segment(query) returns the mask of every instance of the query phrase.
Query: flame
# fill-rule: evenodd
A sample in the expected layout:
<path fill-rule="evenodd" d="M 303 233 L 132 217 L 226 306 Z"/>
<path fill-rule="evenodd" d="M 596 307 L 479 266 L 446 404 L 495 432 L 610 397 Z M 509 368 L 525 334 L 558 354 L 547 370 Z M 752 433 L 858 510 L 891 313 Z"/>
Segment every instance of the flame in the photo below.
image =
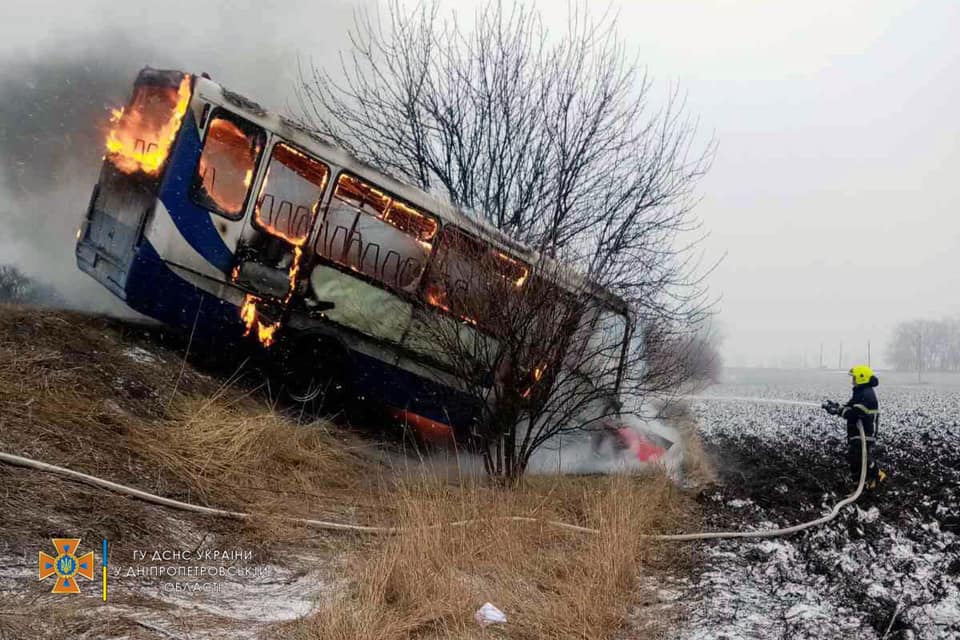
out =
<path fill-rule="evenodd" d="M 262 343 L 264 347 L 270 347 L 274 342 L 274 333 L 279 327 L 279 322 L 271 325 L 258 324 L 258 340 Z"/>
<path fill-rule="evenodd" d="M 445 303 L 446 296 L 444 291 L 437 285 L 432 285 L 426 289 L 425 293 L 427 301 L 432 305 L 449 312 L 450 308 Z"/>
<path fill-rule="evenodd" d="M 528 388 L 522 393 L 521 397 L 525 399 L 529 397 L 537 383 L 541 380 L 546 369 L 546 365 L 534 367 L 532 378 L 533 376 L 533 380 Z"/>
<path fill-rule="evenodd" d="M 337 198 L 363 209 L 369 206 L 373 210 L 376 217 L 425 244 L 428 249 L 432 246 L 430 242 L 436 235 L 439 229 L 439 224 L 435 218 L 411 206 L 399 201 L 368 183 L 348 174 L 341 174 L 337 181 L 334 194 Z"/>
<path fill-rule="evenodd" d="M 248 336 L 252 333 L 255 327 L 257 332 L 257 338 L 264 347 L 271 347 L 275 340 L 274 335 L 280 326 L 280 322 L 276 322 L 271 324 L 266 324 L 260 321 L 256 305 L 260 300 L 255 295 L 247 294 L 240 309 L 240 315 L 246 329 L 243 335 Z"/>
<path fill-rule="evenodd" d="M 294 245 L 294 257 L 289 272 L 289 289 L 284 301 L 285 304 L 289 302 L 292 297 L 295 290 L 297 276 L 299 272 L 301 258 L 303 253 L 301 245 Z"/>
<path fill-rule="evenodd" d="M 112 110 L 111 122 L 113 126 L 108 134 L 106 142 L 107 156 L 117 168 L 125 173 L 131 174 L 139 171 L 152 176 L 158 175 L 169 153 L 170 148 L 180 127 L 191 97 L 190 75 L 184 75 L 177 89 L 143 85 L 136 88 L 129 112 L 125 108 Z"/>
<path fill-rule="evenodd" d="M 513 284 L 517 287 L 522 287 L 528 276 L 529 270 L 525 264 L 500 251 L 494 251 L 497 258 L 503 263 L 502 268 L 498 275 L 506 279 L 511 279 L 511 275 L 519 273 L 518 277 L 512 279 Z"/>
<path fill-rule="evenodd" d="M 240 312 L 240 316 L 246 327 L 245 336 L 249 335 L 257 319 L 256 303 L 257 298 L 249 294 L 245 296 Z"/>
<path fill-rule="evenodd" d="M 266 323 L 260 320 L 258 311 L 256 306 L 260 299 L 252 294 L 246 294 L 240 309 L 240 316 L 245 326 L 244 337 L 251 335 L 256 328 L 256 337 L 262 345 L 267 348 L 273 345 L 275 341 L 275 334 L 281 325 L 281 321 Z M 289 289 L 283 302 L 287 305 L 294 294 L 297 276 L 299 272 L 303 251 L 301 246 L 297 245 L 294 249 L 294 256 L 289 272 Z M 231 276 L 234 282 L 239 274 L 239 264 L 232 272 Z"/>

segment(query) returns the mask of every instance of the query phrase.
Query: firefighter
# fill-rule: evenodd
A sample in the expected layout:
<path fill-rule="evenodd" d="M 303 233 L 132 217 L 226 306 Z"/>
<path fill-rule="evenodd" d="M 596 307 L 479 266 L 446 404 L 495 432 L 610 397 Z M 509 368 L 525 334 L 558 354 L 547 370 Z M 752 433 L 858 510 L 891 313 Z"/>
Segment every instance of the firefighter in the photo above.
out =
<path fill-rule="evenodd" d="M 880 383 L 868 365 L 856 365 L 849 370 L 853 386 L 851 398 L 844 406 L 832 401 L 823 402 L 823 407 L 828 413 L 845 418 L 847 422 L 848 460 L 854 478 L 859 479 L 861 468 L 861 438 L 858 423 L 862 424 L 867 446 L 867 464 L 866 489 L 876 489 L 887 475 L 878 467 L 873 451 L 879 426 L 879 404 L 874 388 Z"/>

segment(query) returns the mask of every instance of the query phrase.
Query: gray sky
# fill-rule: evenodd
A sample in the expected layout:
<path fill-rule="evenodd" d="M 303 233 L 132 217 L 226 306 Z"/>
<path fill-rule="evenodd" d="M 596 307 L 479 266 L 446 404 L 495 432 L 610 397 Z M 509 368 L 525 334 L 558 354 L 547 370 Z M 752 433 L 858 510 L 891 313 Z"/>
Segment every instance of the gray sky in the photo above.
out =
<path fill-rule="evenodd" d="M 927 0 L 923 3 L 867 0 L 789 2 L 648 0 L 621 3 L 617 25 L 661 87 L 676 81 L 687 94 L 690 113 L 699 117 L 704 137 L 716 136 L 719 146 L 713 169 L 701 185 L 699 213 L 711 235 L 706 244 L 707 256 L 728 255 L 711 279 L 712 291 L 722 296 L 718 316 L 727 364 L 798 363 L 803 354 L 812 365 L 822 341 L 827 362 L 835 366 L 839 342 L 844 344 L 844 367 L 865 358 L 866 340 L 871 339 L 876 364 L 892 325 L 903 318 L 960 313 L 960 275 L 955 256 L 960 248 L 960 197 L 954 176 L 960 168 L 960 37 L 960 4 L 954 0 Z M 236 0 L 229 2 L 8 1 L 0 0 L 0 82 L 17 73 L 29 84 L 31 65 L 81 64 L 91 73 L 127 74 L 120 86 L 125 88 L 143 63 L 209 71 L 216 79 L 271 106 L 283 107 L 294 79 L 297 54 L 321 63 L 334 61 L 355 3 L 294 1 L 277 4 Z M 15 211 L 8 200 L 0 215 L 15 218 L 15 231 L 0 239 L 0 258 L 12 258 L 32 268 L 52 259 L 51 279 L 85 296 L 107 296 L 72 269 L 72 237 L 95 176 L 98 158 L 80 155 L 45 193 L 31 186 Z M 562 29 L 565 2 L 540 1 L 551 29 Z M 50 212 L 40 225 L 23 211 Z M 90 106 L 97 113 L 106 113 L 102 103 Z"/>
<path fill-rule="evenodd" d="M 679 81 L 705 133 L 717 137 L 720 146 L 711 172 L 701 185 L 703 200 L 698 212 L 712 235 L 706 244 L 710 255 L 729 254 L 710 280 L 713 290 L 722 295 L 719 318 L 727 363 L 775 364 L 788 357 L 814 364 L 822 341 L 827 362 L 836 367 L 840 341 L 844 346 L 844 368 L 866 357 L 866 341 L 871 338 L 875 365 L 892 325 L 903 318 L 960 313 L 960 143 L 960 3 L 953 0 L 915 2 L 864 0 L 787 2 L 650 0 L 624 3 L 617 24 L 658 81 Z"/>

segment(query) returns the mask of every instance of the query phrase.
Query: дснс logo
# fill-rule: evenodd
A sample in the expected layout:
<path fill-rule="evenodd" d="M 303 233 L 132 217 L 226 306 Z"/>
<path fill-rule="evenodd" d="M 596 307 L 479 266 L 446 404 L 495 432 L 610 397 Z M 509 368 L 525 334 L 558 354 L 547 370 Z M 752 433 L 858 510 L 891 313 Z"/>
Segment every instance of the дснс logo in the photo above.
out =
<path fill-rule="evenodd" d="M 42 551 L 39 552 L 39 581 L 54 575 L 58 577 L 51 593 L 81 593 L 76 578 L 77 574 L 89 580 L 93 580 L 93 573 L 94 555 L 92 551 L 79 556 L 75 555 L 81 539 L 53 538 L 52 542 L 57 551 L 57 556 L 53 557 Z"/>

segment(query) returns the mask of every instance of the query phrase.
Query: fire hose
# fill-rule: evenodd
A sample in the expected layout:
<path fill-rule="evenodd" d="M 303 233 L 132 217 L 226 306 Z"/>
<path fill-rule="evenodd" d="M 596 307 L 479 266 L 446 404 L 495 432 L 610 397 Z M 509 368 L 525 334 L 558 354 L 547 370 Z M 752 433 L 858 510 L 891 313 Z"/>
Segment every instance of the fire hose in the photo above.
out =
<path fill-rule="evenodd" d="M 208 515 L 238 519 L 251 519 L 257 516 L 251 513 L 226 510 L 189 503 L 157 495 L 132 487 L 63 467 L 0 451 L 0 461 L 15 466 L 38 470 L 58 475 L 147 502 L 180 510 Z M 785 536 L 827 523 L 835 518 L 844 507 L 856 501 L 861 494 L 865 485 L 867 466 L 867 444 L 863 425 L 858 423 L 861 445 L 861 469 L 858 484 L 855 491 L 834 505 L 830 512 L 817 519 L 785 528 L 751 531 L 706 532 L 679 534 L 641 534 L 640 538 L 665 541 L 683 541 L 742 538 L 765 538 Z M 320 530 L 343 531 L 381 535 L 390 535 L 404 532 L 404 528 L 365 525 L 303 518 L 280 516 L 279 520 L 303 525 Z M 599 529 L 527 516 L 506 516 L 495 519 L 502 521 L 540 524 L 580 533 L 599 534 Z M 490 520 L 486 519 L 469 519 L 452 522 L 435 524 L 414 529 L 420 531 L 446 527 L 462 527 Z"/>

